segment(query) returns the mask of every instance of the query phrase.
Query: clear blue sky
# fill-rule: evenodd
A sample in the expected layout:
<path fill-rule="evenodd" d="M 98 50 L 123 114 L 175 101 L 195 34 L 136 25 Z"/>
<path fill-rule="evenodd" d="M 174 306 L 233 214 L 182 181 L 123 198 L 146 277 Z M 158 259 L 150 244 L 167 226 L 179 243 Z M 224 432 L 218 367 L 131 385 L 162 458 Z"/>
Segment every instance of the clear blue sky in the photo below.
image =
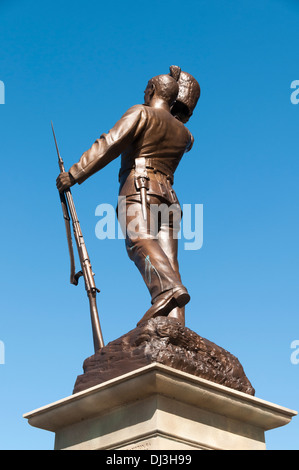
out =
<path fill-rule="evenodd" d="M 200 335 L 220 345 L 238 357 L 255 389 L 257 397 L 299 411 L 299 366 L 291 363 L 291 342 L 299 339 L 298 291 L 298 231 L 299 106 L 290 103 L 291 81 L 299 79 L 299 2 L 294 0 L 201 0 L 136 2 L 62 1 L 43 2 L 12 0 L 0 0 L 0 79 L 5 85 L 5 104 L 0 106 L 1 196 L 1 253 L 0 340 L 5 344 L 5 364 L 0 364 L 0 449 L 53 449 L 53 434 L 30 427 L 22 417 L 24 413 L 70 395 L 85 358 L 93 353 L 88 303 L 82 282 L 79 287 L 69 285 L 69 264 L 64 225 L 55 182 L 59 170 L 49 122 L 53 120 L 61 152 L 67 167 L 71 166 L 102 132 L 107 132 L 128 107 L 143 101 L 143 91 L 148 79 L 157 74 L 167 73 L 170 65 L 179 65 L 198 79 L 203 90 L 200 102 L 188 126 L 195 138 L 194 148 L 182 162 L 177 172 L 175 187 L 182 204 L 204 204 L 204 243 L 199 251 L 180 250 L 181 274 L 192 298 L 186 313 L 186 325 Z M 97 205 L 103 203 L 116 204 L 118 159 L 73 192 L 82 228 L 101 293 L 97 299 L 105 342 L 114 340 L 134 327 L 149 305 L 149 297 L 138 271 L 127 257 L 122 240 L 98 240 L 95 235 Z M 299 422 L 297 417 L 289 425 L 266 433 L 267 449 L 299 449 Z M 134 282 L 138 293 L 133 298 L 130 287 Z"/>

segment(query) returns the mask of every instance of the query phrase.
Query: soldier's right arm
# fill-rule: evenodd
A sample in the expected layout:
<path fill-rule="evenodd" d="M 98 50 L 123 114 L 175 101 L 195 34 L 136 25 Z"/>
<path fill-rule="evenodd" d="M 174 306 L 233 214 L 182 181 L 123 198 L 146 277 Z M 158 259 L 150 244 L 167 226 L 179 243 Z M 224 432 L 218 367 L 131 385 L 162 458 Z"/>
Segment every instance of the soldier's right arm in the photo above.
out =
<path fill-rule="evenodd" d="M 107 134 L 102 134 L 100 138 L 95 141 L 91 148 L 82 155 L 78 163 L 75 164 L 70 168 L 69 173 L 76 183 L 80 184 L 92 175 L 103 168 L 121 154 L 125 149 L 129 145 L 134 141 L 136 137 L 140 135 L 146 123 L 146 115 L 143 105 L 135 105 L 129 109 Z"/>

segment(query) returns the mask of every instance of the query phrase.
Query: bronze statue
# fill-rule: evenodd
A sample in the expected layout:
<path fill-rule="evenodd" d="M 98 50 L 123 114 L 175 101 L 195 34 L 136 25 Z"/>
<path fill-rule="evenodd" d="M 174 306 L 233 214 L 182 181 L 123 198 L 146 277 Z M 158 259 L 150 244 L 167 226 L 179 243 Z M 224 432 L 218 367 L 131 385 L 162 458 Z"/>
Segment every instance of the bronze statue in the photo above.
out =
<path fill-rule="evenodd" d="M 161 216 L 153 227 L 151 223 L 152 207 L 163 204 L 166 208 L 180 208 L 178 200 L 172 186 L 174 173 L 184 153 L 189 151 L 193 144 L 193 137 L 184 124 L 190 118 L 200 96 L 200 86 L 194 78 L 176 66 L 171 66 L 169 74 L 156 76 L 149 81 L 144 93 L 144 104 L 131 107 L 107 134 L 103 134 L 81 157 L 67 172 L 62 172 L 57 179 L 57 187 L 60 192 L 66 191 L 76 183 L 81 184 L 121 154 L 121 168 L 119 174 L 120 189 L 119 194 L 124 202 L 118 206 L 118 217 L 126 238 L 126 246 L 129 257 L 137 266 L 150 292 L 152 305 L 137 324 L 158 316 L 167 316 L 175 318 L 184 326 L 185 316 L 184 308 L 191 298 L 181 280 L 177 258 L 178 242 L 176 235 L 178 230 L 177 215 L 174 209 L 166 223 Z M 138 222 L 138 228 L 134 234 L 129 227 L 133 220 Z"/>

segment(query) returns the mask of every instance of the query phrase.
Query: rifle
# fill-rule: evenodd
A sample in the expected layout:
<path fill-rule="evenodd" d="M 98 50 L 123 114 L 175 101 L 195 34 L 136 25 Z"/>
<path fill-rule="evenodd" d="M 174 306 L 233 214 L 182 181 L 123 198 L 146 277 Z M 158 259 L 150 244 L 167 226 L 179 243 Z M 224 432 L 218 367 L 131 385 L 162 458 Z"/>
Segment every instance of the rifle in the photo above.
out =
<path fill-rule="evenodd" d="M 96 300 L 96 296 L 100 291 L 96 286 L 94 280 L 94 275 L 84 240 L 70 189 L 68 189 L 59 193 L 65 223 L 70 260 L 70 282 L 74 285 L 78 285 L 78 281 L 81 276 L 84 276 L 85 287 L 89 301 L 94 347 L 95 352 L 104 347 L 104 343 L 100 324 Z M 72 239 L 69 212 L 71 216 L 73 231 L 78 251 L 81 267 L 81 271 L 76 273 Z M 64 163 L 60 155 L 52 121 L 51 122 L 52 130 L 58 157 L 60 172 L 65 172 Z"/>

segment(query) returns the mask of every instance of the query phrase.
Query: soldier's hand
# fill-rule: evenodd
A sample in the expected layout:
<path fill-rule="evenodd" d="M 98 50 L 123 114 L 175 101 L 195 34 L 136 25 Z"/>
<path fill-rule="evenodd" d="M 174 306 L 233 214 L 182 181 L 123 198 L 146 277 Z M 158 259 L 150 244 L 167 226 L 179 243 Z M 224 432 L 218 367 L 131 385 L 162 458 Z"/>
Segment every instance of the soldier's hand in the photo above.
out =
<path fill-rule="evenodd" d="M 64 173 L 60 173 L 56 180 L 56 185 L 59 192 L 62 192 L 69 188 L 76 183 L 75 182 L 75 181 L 71 174 L 67 172 L 62 172 Z"/>

